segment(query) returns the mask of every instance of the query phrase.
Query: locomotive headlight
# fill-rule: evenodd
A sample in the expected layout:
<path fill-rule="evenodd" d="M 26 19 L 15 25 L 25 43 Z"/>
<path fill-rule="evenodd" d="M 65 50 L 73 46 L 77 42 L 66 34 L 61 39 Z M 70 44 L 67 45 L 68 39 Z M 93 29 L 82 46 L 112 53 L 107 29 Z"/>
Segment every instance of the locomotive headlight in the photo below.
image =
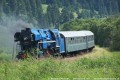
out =
<path fill-rule="evenodd" d="M 28 38 L 26 37 L 24 37 L 24 40 L 28 40 Z"/>

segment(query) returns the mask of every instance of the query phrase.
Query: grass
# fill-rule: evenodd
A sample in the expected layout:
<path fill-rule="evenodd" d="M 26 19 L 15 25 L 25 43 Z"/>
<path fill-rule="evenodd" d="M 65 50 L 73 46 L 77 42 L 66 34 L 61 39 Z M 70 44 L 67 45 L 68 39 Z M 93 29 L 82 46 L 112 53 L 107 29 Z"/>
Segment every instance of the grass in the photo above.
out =
<path fill-rule="evenodd" d="M 0 80 L 57 80 L 73 80 L 74 77 L 77 80 L 78 80 L 77 78 L 90 78 L 88 79 L 91 80 L 94 78 L 120 78 L 120 52 L 110 52 L 105 49 L 97 47 L 93 50 L 93 52 L 85 54 L 81 56 L 80 55 L 75 57 L 62 59 L 56 58 L 58 59 L 52 58 L 44 58 L 39 60 L 27 59 L 23 61 L 0 61 Z"/>
<path fill-rule="evenodd" d="M 10 54 L 4 53 L 0 53 L 0 62 L 3 61 L 10 61 L 12 59 L 12 55 Z"/>

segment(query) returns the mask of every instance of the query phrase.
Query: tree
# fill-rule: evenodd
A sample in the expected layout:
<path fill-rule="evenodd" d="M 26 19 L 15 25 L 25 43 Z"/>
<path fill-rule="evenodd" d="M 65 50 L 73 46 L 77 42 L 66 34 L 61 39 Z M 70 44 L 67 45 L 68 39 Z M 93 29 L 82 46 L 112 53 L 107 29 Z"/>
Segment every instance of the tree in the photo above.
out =
<path fill-rule="evenodd" d="M 57 6 L 58 5 L 49 5 L 47 11 L 47 12 L 49 23 L 50 25 L 52 22 L 53 26 L 56 26 L 56 24 L 59 24 L 59 18 L 60 14 L 59 9 Z"/>
<path fill-rule="evenodd" d="M 3 6 L 3 12 L 8 15 L 10 14 L 10 8 L 9 4 L 7 0 L 3 0 L 3 4 L 4 8 Z"/>
<path fill-rule="evenodd" d="M 120 52 L 120 35 L 119 37 L 120 33 L 120 18 L 119 16 L 118 20 L 116 20 L 114 24 L 115 26 L 114 25 L 113 30 L 111 34 L 112 35 L 112 39 L 111 46 L 110 45 L 112 51 L 113 50 L 119 50 Z"/>
<path fill-rule="evenodd" d="M 69 20 L 74 18 L 74 17 L 72 12 L 70 11 L 68 10 L 70 9 L 64 8 L 63 8 L 61 12 L 60 23 L 62 24 L 68 21 L 71 21 Z"/>

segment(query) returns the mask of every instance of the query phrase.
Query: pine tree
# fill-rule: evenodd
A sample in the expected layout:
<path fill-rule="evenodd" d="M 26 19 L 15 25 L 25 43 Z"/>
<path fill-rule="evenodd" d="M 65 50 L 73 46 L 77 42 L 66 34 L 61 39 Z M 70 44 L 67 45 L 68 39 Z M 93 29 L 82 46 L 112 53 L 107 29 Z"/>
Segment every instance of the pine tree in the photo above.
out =
<path fill-rule="evenodd" d="M 70 20 L 70 10 L 69 12 L 67 8 L 63 8 L 62 11 L 60 21 L 61 24 L 66 22 Z"/>
<path fill-rule="evenodd" d="M 52 23 L 53 26 L 57 26 L 55 25 L 59 24 L 59 18 L 60 14 L 59 9 L 57 6 L 58 5 L 49 5 L 47 11 L 47 12 L 49 23 Z"/>

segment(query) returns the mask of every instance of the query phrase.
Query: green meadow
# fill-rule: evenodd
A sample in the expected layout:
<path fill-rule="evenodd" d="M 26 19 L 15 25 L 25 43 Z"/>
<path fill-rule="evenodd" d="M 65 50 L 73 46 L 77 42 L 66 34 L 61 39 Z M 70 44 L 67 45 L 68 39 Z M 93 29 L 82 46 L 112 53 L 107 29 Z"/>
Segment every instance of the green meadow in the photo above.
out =
<path fill-rule="evenodd" d="M 106 49 L 101 48 L 99 47 L 95 47 L 92 52 L 86 53 L 81 54 L 83 55 L 78 55 L 74 57 L 59 58 L 48 57 L 50 58 L 42 58 L 38 60 L 29 58 L 31 59 L 29 59 L 16 61 L 10 60 L 11 59 L 11 55 L 1 53 L 0 56 L 0 80 L 76 80 L 83 79 L 81 80 L 86 79 L 92 80 L 96 78 L 97 79 L 102 78 L 106 79 L 107 78 L 110 80 L 110 79 L 119 80 L 120 78 L 120 52 L 111 52 Z"/>

